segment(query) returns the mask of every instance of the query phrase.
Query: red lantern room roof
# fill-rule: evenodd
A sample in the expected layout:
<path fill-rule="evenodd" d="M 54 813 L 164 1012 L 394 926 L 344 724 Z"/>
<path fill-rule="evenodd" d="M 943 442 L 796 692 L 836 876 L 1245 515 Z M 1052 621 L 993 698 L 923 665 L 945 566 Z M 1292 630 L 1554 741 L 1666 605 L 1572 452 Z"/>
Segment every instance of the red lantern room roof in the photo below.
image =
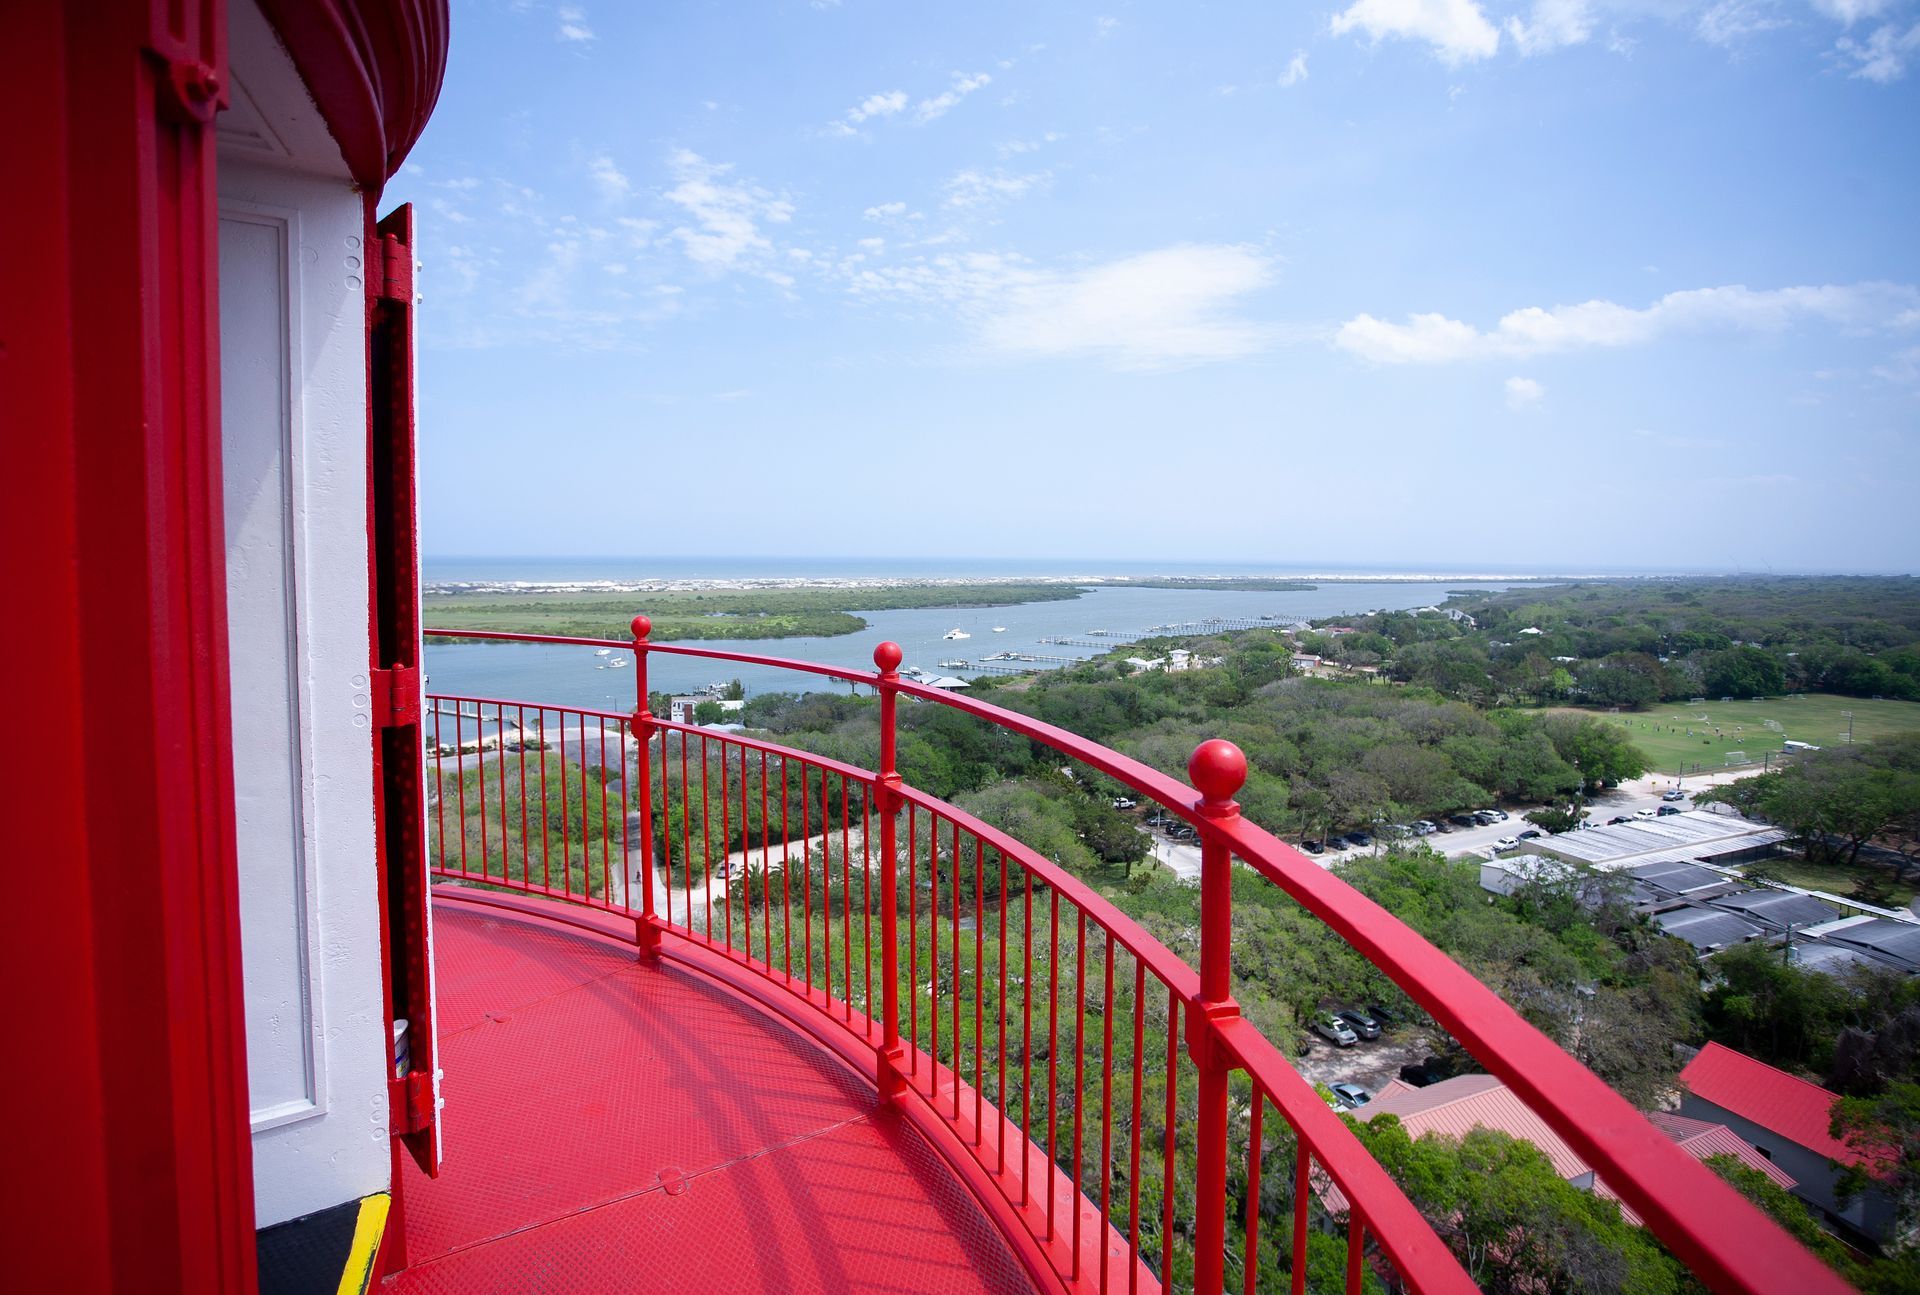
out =
<path fill-rule="evenodd" d="M 402 164 L 427 123 L 440 93 L 448 58 L 449 20 L 446 0 L 259 0 L 260 8 L 279 35 L 340 148 L 355 182 L 375 195 Z"/>

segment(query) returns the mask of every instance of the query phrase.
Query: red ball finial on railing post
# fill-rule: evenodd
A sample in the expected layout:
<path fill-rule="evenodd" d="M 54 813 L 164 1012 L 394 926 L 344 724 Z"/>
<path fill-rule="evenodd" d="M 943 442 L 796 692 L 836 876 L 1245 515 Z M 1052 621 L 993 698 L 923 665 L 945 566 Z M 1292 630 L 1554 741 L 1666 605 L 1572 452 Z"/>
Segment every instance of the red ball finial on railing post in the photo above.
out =
<path fill-rule="evenodd" d="M 1247 763 L 1244 753 L 1231 742 L 1214 738 L 1198 746 L 1188 761 L 1189 778 L 1202 797 L 1194 806 L 1201 818 L 1202 871 L 1199 1000 L 1188 1009 L 1188 1046 L 1198 1072 L 1196 1147 L 1195 1290 L 1220 1290 L 1224 1281 L 1225 1210 L 1227 1139 L 1228 1063 L 1217 1041 L 1219 1023 L 1239 1015 L 1231 993 L 1231 850 L 1221 831 L 1237 821 L 1240 808 L 1232 798 L 1247 780 Z"/>
<path fill-rule="evenodd" d="M 648 639 L 652 627 L 650 617 L 637 613 L 630 621 L 633 643 L 637 704 L 629 723 L 637 744 L 637 768 L 636 775 L 640 838 L 638 874 L 628 877 L 628 909 L 632 909 L 632 887 L 639 886 L 642 901 L 636 921 L 636 933 L 641 954 L 644 958 L 657 951 L 660 941 L 660 926 L 656 916 L 653 893 L 654 873 L 654 843 L 651 796 L 651 743 L 653 732 L 648 675 Z"/>
<path fill-rule="evenodd" d="M 1188 772 L 1191 783 L 1203 794 L 1199 809 L 1211 817 L 1221 817 L 1237 811 L 1238 807 L 1232 798 L 1246 782 L 1248 766 L 1244 753 L 1233 743 L 1222 739 L 1211 739 L 1197 747 L 1188 760 Z"/>
<path fill-rule="evenodd" d="M 898 643 L 889 640 L 878 643 L 873 652 L 873 660 L 880 673 L 887 675 L 896 674 L 904 658 L 904 652 Z"/>

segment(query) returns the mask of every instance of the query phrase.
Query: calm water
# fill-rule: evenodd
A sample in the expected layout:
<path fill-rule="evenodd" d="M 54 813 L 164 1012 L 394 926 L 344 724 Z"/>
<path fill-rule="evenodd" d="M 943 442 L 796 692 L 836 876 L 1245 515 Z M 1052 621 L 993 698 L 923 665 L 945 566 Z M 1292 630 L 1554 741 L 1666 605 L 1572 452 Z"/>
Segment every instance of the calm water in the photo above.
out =
<path fill-rule="evenodd" d="M 846 636 L 700 642 L 696 646 L 870 670 L 874 646 L 890 638 L 905 649 L 905 664 L 941 674 L 968 675 L 971 671 L 940 667 L 939 662 L 1011 651 L 1085 659 L 1101 649 L 1040 644 L 1042 637 L 1087 637 L 1088 630 L 1101 629 L 1131 634 L 1159 625 L 1218 618 L 1316 618 L 1382 609 L 1407 609 L 1439 602 L 1451 588 L 1493 591 L 1510 587 L 1506 581 L 1397 582 L 1322 582 L 1313 591 L 1293 592 L 1115 588 L 1090 589 L 1077 599 L 981 609 L 920 609 L 862 612 L 869 628 Z M 430 692 L 627 711 L 634 705 L 634 670 L 607 668 L 590 648 L 549 645 L 430 644 L 425 657 Z M 670 693 L 692 692 L 712 681 L 741 678 L 750 694 L 834 686 L 828 681 L 790 671 L 658 654 L 651 661 L 650 687 Z M 428 563 L 427 578 L 433 580 L 535 580 L 635 578 L 632 563 L 623 578 L 589 563 Z M 751 575 L 959 574 L 924 562 L 908 570 L 876 568 L 861 572 L 796 563 L 790 571 L 757 561 Z M 748 575 L 695 564 L 685 574 Z M 948 642 L 942 635 L 958 627 L 972 637 Z M 1003 563 L 971 573 L 1009 575 Z M 667 576 L 662 564 L 647 564 L 648 575 Z M 1065 564 L 1054 562 L 1045 569 L 1057 575 Z M 646 595 L 635 594 L 637 611 Z"/>

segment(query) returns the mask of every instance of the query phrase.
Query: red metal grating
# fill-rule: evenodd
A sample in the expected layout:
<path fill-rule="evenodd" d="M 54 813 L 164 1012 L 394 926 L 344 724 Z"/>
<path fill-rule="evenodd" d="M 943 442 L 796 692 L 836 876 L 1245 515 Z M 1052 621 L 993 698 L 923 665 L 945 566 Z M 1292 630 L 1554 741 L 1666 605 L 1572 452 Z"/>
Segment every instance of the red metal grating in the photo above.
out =
<path fill-rule="evenodd" d="M 387 1282 L 391 1291 L 1024 1291 L 1032 1288 L 1003 1240 L 918 1135 L 876 1102 L 873 1088 L 809 1043 L 681 970 L 636 963 L 631 951 L 527 922 L 438 906 L 435 951 L 444 1034 L 446 1152 L 441 1178 L 431 1182 L 409 1166 L 402 1181 L 410 1268 Z"/>

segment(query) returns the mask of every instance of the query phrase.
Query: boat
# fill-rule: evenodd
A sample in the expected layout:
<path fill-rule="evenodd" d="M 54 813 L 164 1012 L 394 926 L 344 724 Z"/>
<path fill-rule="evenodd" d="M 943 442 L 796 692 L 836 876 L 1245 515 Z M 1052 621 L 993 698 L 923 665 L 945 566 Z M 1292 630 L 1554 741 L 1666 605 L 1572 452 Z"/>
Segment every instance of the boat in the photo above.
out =
<path fill-rule="evenodd" d="M 945 640 L 963 640 L 971 637 L 969 633 L 960 628 L 956 627 L 948 631 L 943 637 Z"/>
<path fill-rule="evenodd" d="M 969 662 L 964 660 L 950 659 L 938 662 L 939 666 L 946 669 L 963 669 L 969 667 Z"/>
<path fill-rule="evenodd" d="M 624 658 L 612 658 L 607 663 L 610 667 L 617 668 L 624 667 L 630 664 L 628 660 Z"/>
<path fill-rule="evenodd" d="M 602 648 L 596 650 L 594 654 L 599 657 L 606 657 L 611 655 L 612 649 L 608 648 Z"/>
<path fill-rule="evenodd" d="M 997 633 L 1002 633 L 1006 632 L 1006 627 L 1002 626 L 992 626 L 992 632 Z"/>

